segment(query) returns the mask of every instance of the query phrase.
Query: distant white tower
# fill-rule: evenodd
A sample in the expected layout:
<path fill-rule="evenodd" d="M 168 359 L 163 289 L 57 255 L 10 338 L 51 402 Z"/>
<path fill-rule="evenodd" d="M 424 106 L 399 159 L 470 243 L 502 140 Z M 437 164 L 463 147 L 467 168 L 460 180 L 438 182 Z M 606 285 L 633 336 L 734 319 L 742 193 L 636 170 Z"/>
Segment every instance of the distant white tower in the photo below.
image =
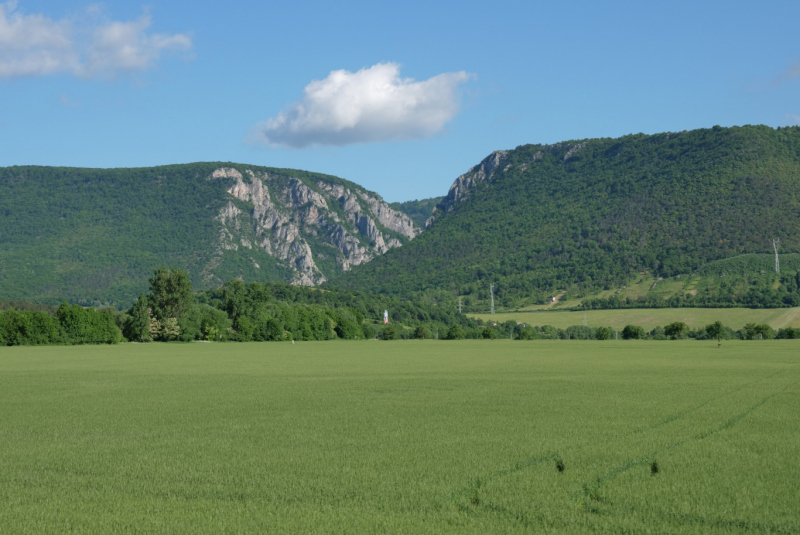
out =
<path fill-rule="evenodd" d="M 494 294 L 493 293 L 493 284 L 490 285 L 491 303 L 491 314 L 495 314 Z"/>
<path fill-rule="evenodd" d="M 777 246 L 780 242 L 780 240 L 778 239 L 773 239 L 773 246 L 775 254 L 775 271 L 776 273 L 780 273 L 778 250 Z"/>

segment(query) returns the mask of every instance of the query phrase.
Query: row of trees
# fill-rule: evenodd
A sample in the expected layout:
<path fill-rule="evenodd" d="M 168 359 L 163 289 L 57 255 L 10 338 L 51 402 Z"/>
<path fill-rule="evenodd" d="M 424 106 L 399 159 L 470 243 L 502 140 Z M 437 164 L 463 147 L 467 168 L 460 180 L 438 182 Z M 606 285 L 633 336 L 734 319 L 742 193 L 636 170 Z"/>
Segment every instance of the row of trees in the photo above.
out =
<path fill-rule="evenodd" d="M 548 325 L 540 326 L 529 326 L 510 320 L 500 324 L 482 325 L 472 328 L 465 328 L 457 324 L 451 326 L 436 337 L 450 340 L 467 339 L 508 339 L 521 340 L 554 339 L 567 340 L 610 340 L 614 339 L 633 340 L 670 340 L 693 339 L 703 340 L 714 339 L 718 340 L 733 339 L 750 340 L 773 339 L 791 339 L 800 338 L 800 330 L 789 327 L 775 330 L 767 324 L 747 324 L 742 329 L 734 330 L 724 325 L 719 321 L 701 328 L 693 329 L 683 322 L 675 322 L 649 330 L 637 325 L 627 325 L 620 331 L 607 327 L 572 326 L 562 329 Z M 394 327 L 388 326 L 379 337 L 386 339 L 404 338 L 411 339 L 433 338 L 430 332 L 421 327 L 398 334 Z"/>
<path fill-rule="evenodd" d="M 433 298 L 417 302 L 353 291 L 324 290 L 279 283 L 245 283 L 235 278 L 219 288 L 195 294 L 185 271 L 159 268 L 149 280 L 150 290 L 148 294 L 142 294 L 127 312 L 123 332 L 128 340 L 142 342 L 154 340 L 167 341 L 215 340 L 250 341 L 357 339 L 423 337 L 434 337 L 439 331 L 443 335 L 454 324 L 468 329 L 477 327 L 477 322 L 455 311 L 451 303 L 442 304 Z M 383 310 L 390 310 L 391 323 L 387 328 L 382 322 Z"/>
<path fill-rule="evenodd" d="M 54 315 L 41 311 L 20 311 L 12 309 L 0 312 L 0 345 L 40 345 L 63 344 L 112 344 L 122 341 L 122 333 L 115 320 L 114 314 L 109 311 L 101 311 L 64 303 L 59 307 Z"/>
<path fill-rule="evenodd" d="M 545 339 L 589 340 L 632 339 L 741 339 L 800 338 L 800 330 L 788 328 L 775 331 L 768 325 L 749 324 L 736 332 L 718 322 L 700 329 L 690 329 L 684 322 L 676 322 L 648 331 L 639 326 L 629 325 L 619 332 L 607 327 L 574 326 L 563 329 L 548 326 L 530 326 L 511 321 L 487 324 L 456 313 L 450 303 L 400 301 L 396 298 L 344 291 L 291 286 L 283 283 L 245 283 L 233 279 L 218 289 L 194 294 L 187 272 L 177 269 L 158 268 L 149 280 L 150 292 L 141 295 L 127 312 L 121 313 L 109 308 L 97 310 L 64 303 L 52 314 L 42 310 L 7 310 L 0 313 L 0 345 L 116 343 L 124 339 L 137 342 L 210 340 L 217 341 L 259 341 L 361 339 L 493 339 L 500 338 L 524 340 Z M 382 322 L 383 310 L 392 310 L 390 325 Z"/>
<path fill-rule="evenodd" d="M 639 325 L 627 325 L 619 331 L 606 326 L 595 327 L 583 326 L 573 326 L 562 329 L 548 325 L 542 326 L 528 326 L 514 322 L 508 322 L 494 326 L 485 326 L 480 331 L 466 332 L 459 338 L 511 338 L 521 340 L 550 339 L 579 340 L 610 340 L 614 339 L 633 340 L 669 340 L 692 339 L 702 340 L 715 339 L 719 340 L 728 339 L 754 340 L 767 339 L 791 339 L 800 338 L 800 330 L 789 327 L 776 330 L 766 324 L 747 324 L 742 329 L 734 330 L 718 322 L 694 330 L 682 322 L 674 322 L 664 326 L 658 326 L 649 331 Z M 453 338 L 448 331 L 448 338 Z"/>

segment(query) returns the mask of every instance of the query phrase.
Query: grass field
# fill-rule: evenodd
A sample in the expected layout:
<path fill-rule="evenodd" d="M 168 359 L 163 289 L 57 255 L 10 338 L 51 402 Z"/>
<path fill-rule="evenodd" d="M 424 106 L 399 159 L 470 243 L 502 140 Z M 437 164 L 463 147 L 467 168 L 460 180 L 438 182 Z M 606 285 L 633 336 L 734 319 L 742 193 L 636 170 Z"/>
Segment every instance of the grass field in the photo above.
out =
<path fill-rule="evenodd" d="M 796 341 L 714 342 L 415 341 L 238 344 L 163 344 L 78 347 L 0 348 L 0 533 L 699 533 L 800 533 L 800 355 Z"/>
<path fill-rule="evenodd" d="M 497 313 L 493 315 L 489 314 L 470 314 L 468 316 L 494 322 L 503 322 L 510 320 L 531 325 L 551 325 L 560 329 L 575 325 L 583 325 L 585 315 L 588 325 L 593 327 L 607 326 L 620 330 L 627 324 L 640 325 L 649 330 L 676 321 L 682 321 L 692 328 L 699 328 L 719 320 L 728 327 L 739 329 L 748 323 L 767 323 L 775 329 L 790 327 L 800 328 L 800 307 L 792 308 L 766 309 L 731 308 L 675 308 L 653 309 L 622 309 L 579 311 L 566 311 L 562 310 Z"/>

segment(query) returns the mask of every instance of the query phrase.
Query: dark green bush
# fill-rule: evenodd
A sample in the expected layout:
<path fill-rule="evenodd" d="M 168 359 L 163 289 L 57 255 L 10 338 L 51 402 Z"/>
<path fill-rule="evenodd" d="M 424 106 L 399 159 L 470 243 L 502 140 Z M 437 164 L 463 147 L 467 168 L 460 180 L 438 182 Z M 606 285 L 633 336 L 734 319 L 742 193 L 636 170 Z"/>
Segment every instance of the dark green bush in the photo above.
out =
<path fill-rule="evenodd" d="M 624 340 L 643 339 L 645 336 L 645 332 L 643 327 L 634 325 L 626 325 L 622 332 L 622 336 Z"/>
<path fill-rule="evenodd" d="M 463 328 L 459 325 L 452 325 L 448 330 L 446 338 L 449 340 L 459 340 L 465 338 L 465 333 Z"/>

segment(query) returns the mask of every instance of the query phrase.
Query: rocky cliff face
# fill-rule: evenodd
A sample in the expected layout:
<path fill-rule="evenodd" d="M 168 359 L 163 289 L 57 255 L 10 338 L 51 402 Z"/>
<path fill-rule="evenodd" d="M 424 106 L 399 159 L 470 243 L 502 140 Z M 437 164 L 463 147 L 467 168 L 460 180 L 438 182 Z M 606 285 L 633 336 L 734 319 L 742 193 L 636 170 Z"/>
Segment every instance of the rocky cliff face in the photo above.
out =
<path fill-rule="evenodd" d="M 491 182 L 510 169 L 512 165 L 508 163 L 509 151 L 495 151 L 478 164 L 456 179 L 450 188 L 448 194 L 435 208 L 432 216 L 426 223 L 426 227 L 430 227 L 434 220 L 451 211 L 460 203 L 467 199 L 476 185 L 482 182 Z M 574 157 L 579 151 L 585 147 L 586 142 L 572 144 L 562 143 L 545 146 L 534 154 L 529 162 L 522 163 L 519 167 L 520 172 L 524 172 L 530 164 L 541 160 L 544 156 L 544 151 L 556 154 L 565 161 Z"/>
<path fill-rule="evenodd" d="M 421 232 L 407 215 L 393 209 L 378 196 L 355 186 L 317 178 L 311 179 L 251 170 L 238 168 L 224 167 L 214 170 L 207 180 L 225 180 L 231 184 L 227 191 L 229 199 L 216 218 L 219 223 L 219 238 L 214 256 L 204 269 L 204 276 L 210 283 L 215 277 L 214 272 L 228 254 L 245 249 L 260 249 L 275 259 L 290 275 L 290 282 L 303 285 L 316 285 L 326 281 L 337 271 L 346 271 L 412 239 Z M 256 260 L 251 259 L 256 268 L 260 268 Z"/>
<path fill-rule="evenodd" d="M 437 206 L 432 217 L 427 221 L 426 226 L 430 226 L 435 219 L 443 214 L 452 210 L 456 205 L 464 200 L 468 197 L 471 190 L 477 183 L 492 180 L 495 172 L 505 161 L 507 157 L 508 151 L 496 151 L 492 153 L 480 163 L 472 168 L 466 173 L 458 177 L 451 186 L 447 196 Z"/>

